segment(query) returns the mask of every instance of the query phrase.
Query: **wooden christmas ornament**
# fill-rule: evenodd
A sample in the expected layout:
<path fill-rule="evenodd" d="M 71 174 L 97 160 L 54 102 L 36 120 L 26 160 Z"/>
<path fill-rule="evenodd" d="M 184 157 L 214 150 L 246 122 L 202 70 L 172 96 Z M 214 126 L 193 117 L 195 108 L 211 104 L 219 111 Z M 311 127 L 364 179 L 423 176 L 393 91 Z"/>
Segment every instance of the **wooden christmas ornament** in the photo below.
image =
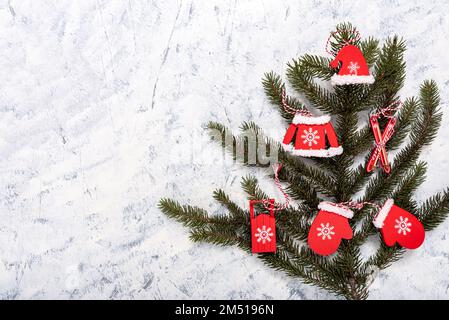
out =
<path fill-rule="evenodd" d="M 335 69 L 341 64 L 338 74 L 333 75 L 331 78 L 331 84 L 334 85 L 363 84 L 372 84 L 375 80 L 373 76 L 369 72 L 369 68 L 361 51 L 356 45 L 346 45 L 340 49 L 334 60 L 331 61 L 330 66 Z"/>
<path fill-rule="evenodd" d="M 254 253 L 261 253 L 276 252 L 276 227 L 274 213 L 274 199 L 268 200 L 250 200 L 250 217 L 251 229 L 252 251 Z M 256 218 L 254 205 L 257 203 L 264 203 L 269 202 L 269 213 L 259 213 Z"/>
<path fill-rule="evenodd" d="M 342 146 L 339 145 L 337 136 L 330 120 L 330 116 L 325 115 L 317 117 L 297 114 L 294 118 L 285 135 L 283 142 L 284 149 L 288 150 L 295 155 L 307 157 L 330 157 L 342 154 L 343 150 Z M 293 141 L 295 145 L 289 145 Z M 327 147 L 326 139 L 327 140 L 329 147 Z M 296 138 L 294 138 L 296 133 Z"/>
<path fill-rule="evenodd" d="M 360 34 L 356 29 L 351 30 L 355 37 L 348 39 L 338 51 L 334 58 L 330 63 L 330 67 L 334 69 L 339 68 L 338 74 L 333 75 L 331 78 L 331 85 L 338 85 L 361 84 L 371 84 L 375 82 L 374 77 L 370 74 L 368 66 L 362 52 L 354 43 L 360 39 Z M 337 32 L 332 32 L 328 39 L 326 46 L 326 50 L 329 54 L 334 55 L 328 48 L 332 36 L 333 36 L 341 32 L 337 28 Z"/>
<path fill-rule="evenodd" d="M 424 242 L 425 232 L 423 225 L 413 214 L 395 205 L 393 199 L 388 199 L 372 221 L 375 227 L 381 230 L 381 234 L 386 245 L 391 247 L 396 243 L 405 248 L 410 249 L 416 249 Z"/>
<path fill-rule="evenodd" d="M 321 202 L 318 206 L 319 211 L 310 228 L 308 236 L 308 243 L 310 248 L 317 254 L 325 256 L 335 253 L 340 245 L 342 239 L 351 239 L 353 235 L 352 230 L 347 219 L 353 218 L 353 211 L 344 205 L 327 202 Z"/>
<path fill-rule="evenodd" d="M 396 112 L 401 109 L 403 105 L 400 100 L 396 100 L 386 107 L 381 109 L 377 112 L 370 115 L 370 123 L 374 137 L 375 141 L 375 146 L 371 154 L 366 167 L 367 172 L 373 171 L 376 166 L 379 159 L 380 159 L 383 170 L 388 174 L 391 172 L 391 167 L 389 163 L 385 146 L 387 142 L 391 139 L 395 131 L 395 126 L 397 122 Z M 388 121 L 383 132 L 381 132 L 378 120 L 381 115 L 389 120 Z"/>
<path fill-rule="evenodd" d="M 375 114 L 370 116 L 370 122 L 371 126 L 374 136 L 376 145 L 375 146 L 368 161 L 366 168 L 367 172 L 373 171 L 377 164 L 379 158 L 380 158 L 382 167 L 386 173 L 391 173 L 391 167 L 389 163 L 385 147 L 386 143 L 390 140 L 394 132 L 394 126 L 396 125 L 397 119 L 393 117 L 389 119 L 387 124 L 383 133 L 381 133 L 378 121 L 379 115 Z"/>

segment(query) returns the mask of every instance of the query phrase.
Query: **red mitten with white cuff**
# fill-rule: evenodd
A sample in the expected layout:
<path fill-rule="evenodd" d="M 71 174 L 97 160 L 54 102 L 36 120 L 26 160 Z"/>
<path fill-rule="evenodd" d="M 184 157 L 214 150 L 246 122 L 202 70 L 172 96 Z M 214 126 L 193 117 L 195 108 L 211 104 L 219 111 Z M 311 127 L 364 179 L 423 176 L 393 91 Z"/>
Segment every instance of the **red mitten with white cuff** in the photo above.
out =
<path fill-rule="evenodd" d="M 319 211 L 312 224 L 308 236 L 308 243 L 310 248 L 316 253 L 324 256 L 329 255 L 337 251 L 342 239 L 352 239 L 353 233 L 348 221 L 353 215 L 353 211 L 346 207 L 328 202 L 321 202 L 318 206 Z"/>
<path fill-rule="evenodd" d="M 425 231 L 423 226 L 419 220 L 411 213 L 395 205 L 393 199 L 388 199 L 374 218 L 373 223 L 377 228 L 381 229 L 381 233 L 383 237 L 384 241 L 387 246 L 393 246 L 396 242 L 404 248 L 412 249 L 416 249 L 423 243 L 425 236 Z"/>

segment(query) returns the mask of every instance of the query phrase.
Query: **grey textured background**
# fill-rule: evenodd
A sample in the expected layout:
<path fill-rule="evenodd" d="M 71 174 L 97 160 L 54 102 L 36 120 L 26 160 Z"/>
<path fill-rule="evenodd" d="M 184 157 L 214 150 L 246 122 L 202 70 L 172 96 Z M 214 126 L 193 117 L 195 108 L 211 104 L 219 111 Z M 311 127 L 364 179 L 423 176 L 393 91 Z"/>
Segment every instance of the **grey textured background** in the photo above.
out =
<path fill-rule="evenodd" d="M 335 298 L 330 294 L 268 269 L 256 258 L 237 249 L 191 244 L 185 228 L 163 216 L 157 208 L 158 198 L 166 196 L 216 212 L 223 210 L 212 201 L 211 194 L 216 187 L 225 188 L 241 206 L 248 206 L 239 185 L 240 177 L 250 172 L 223 157 L 221 150 L 205 138 L 203 128 L 208 119 L 219 121 L 236 130 L 242 121 L 254 120 L 274 138 L 281 139 L 285 129 L 284 123 L 265 97 L 260 82 L 263 73 L 272 70 L 284 75 L 286 62 L 304 53 L 323 54 L 326 37 L 338 22 L 352 21 L 365 37 L 374 36 L 382 40 L 397 32 L 407 40 L 407 76 L 403 96 L 416 95 L 423 80 L 433 77 L 441 88 L 442 108 L 447 109 L 448 96 L 449 2 L 445 1 L 187 1 L 54 1 L 0 0 L 0 236 L 0 298 L 83 298 L 205 299 L 209 298 L 302 299 Z M 408 252 L 402 260 L 379 274 L 372 285 L 370 298 L 430 298 L 445 299 L 449 297 L 448 221 L 428 235 L 422 248 Z M 449 112 L 445 112 L 441 129 L 433 146 L 425 150 L 422 159 L 429 160 L 428 179 L 416 195 L 419 202 L 448 185 Z M 257 171 L 266 191 L 281 200 L 271 181 Z M 375 250 L 375 240 L 366 247 L 366 253 Z"/>

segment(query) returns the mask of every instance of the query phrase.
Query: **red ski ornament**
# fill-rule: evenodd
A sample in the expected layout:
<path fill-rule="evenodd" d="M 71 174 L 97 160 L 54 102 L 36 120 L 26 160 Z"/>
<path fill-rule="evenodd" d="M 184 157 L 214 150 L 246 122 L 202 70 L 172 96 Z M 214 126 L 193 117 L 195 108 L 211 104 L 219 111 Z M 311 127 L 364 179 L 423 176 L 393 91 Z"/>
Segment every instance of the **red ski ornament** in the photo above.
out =
<path fill-rule="evenodd" d="M 319 211 L 312 224 L 308 236 L 308 243 L 310 248 L 317 254 L 325 256 L 332 254 L 336 252 L 341 242 L 341 239 L 351 239 L 353 235 L 352 230 L 347 219 L 353 218 L 353 211 L 348 208 L 349 207 L 328 202 L 321 202 L 318 206 Z"/>
<path fill-rule="evenodd" d="M 254 253 L 266 253 L 270 252 L 272 253 L 276 252 L 276 229 L 274 213 L 274 199 L 267 200 L 250 200 L 250 215 L 251 229 L 252 251 Z M 269 202 L 269 213 L 260 213 L 256 218 L 254 208 L 254 204 L 265 202 Z"/>
<path fill-rule="evenodd" d="M 330 66 L 335 69 L 341 64 L 338 74 L 331 76 L 331 84 L 334 85 L 363 84 L 370 84 L 374 83 L 375 79 L 369 72 L 368 66 L 361 50 L 356 46 L 351 44 L 347 44 L 339 50 L 333 61 L 330 62 Z"/>
<path fill-rule="evenodd" d="M 373 220 L 374 227 L 381 229 L 381 234 L 386 245 L 390 247 L 397 243 L 403 247 L 409 249 L 416 249 L 423 243 L 425 236 L 425 231 L 423 226 L 419 220 L 411 213 L 395 205 L 393 199 L 388 199 Z"/>
<path fill-rule="evenodd" d="M 376 145 L 373 150 L 366 167 L 367 172 L 373 171 L 377 164 L 379 158 L 380 158 L 382 166 L 385 172 L 389 174 L 391 171 L 391 167 L 388 161 L 385 145 L 391 138 L 394 132 L 394 127 L 396 124 L 397 120 L 395 117 L 391 117 L 388 122 L 383 133 L 381 133 L 378 121 L 379 114 L 375 114 L 370 116 L 370 122 L 371 126 L 374 136 Z"/>

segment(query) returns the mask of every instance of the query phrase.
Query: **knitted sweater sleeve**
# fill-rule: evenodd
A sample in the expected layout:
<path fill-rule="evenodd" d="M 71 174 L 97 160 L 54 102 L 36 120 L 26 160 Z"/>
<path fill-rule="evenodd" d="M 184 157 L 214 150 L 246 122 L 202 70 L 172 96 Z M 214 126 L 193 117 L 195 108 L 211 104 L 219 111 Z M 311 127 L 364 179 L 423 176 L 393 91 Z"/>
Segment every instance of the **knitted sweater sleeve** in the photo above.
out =
<path fill-rule="evenodd" d="M 290 143 L 292 140 L 297 128 L 297 125 L 295 124 L 291 124 L 288 129 L 284 137 L 283 144 L 290 144 Z"/>
<path fill-rule="evenodd" d="M 338 139 L 336 135 L 335 130 L 331 122 L 329 122 L 325 125 L 325 129 L 328 140 L 331 147 L 339 147 Z"/>

